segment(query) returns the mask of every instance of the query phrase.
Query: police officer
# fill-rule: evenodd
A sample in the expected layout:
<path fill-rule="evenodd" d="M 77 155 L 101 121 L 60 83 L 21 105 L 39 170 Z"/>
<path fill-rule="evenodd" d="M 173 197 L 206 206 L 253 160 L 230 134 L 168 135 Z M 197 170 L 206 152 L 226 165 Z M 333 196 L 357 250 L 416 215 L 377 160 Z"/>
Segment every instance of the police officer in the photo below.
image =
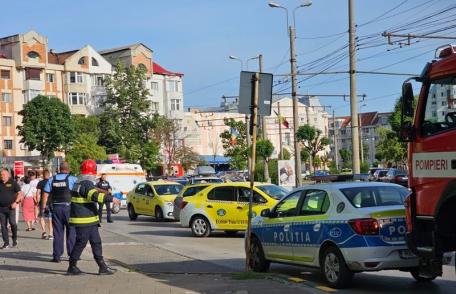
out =
<path fill-rule="evenodd" d="M 44 188 L 43 203 L 48 203 L 48 197 L 51 197 L 50 203 L 50 207 L 52 215 L 52 223 L 54 236 L 53 243 L 53 257 L 52 262 L 60 263 L 64 250 L 64 233 L 66 236 L 66 244 L 67 254 L 70 255 L 75 242 L 75 232 L 74 227 L 70 226 L 69 220 L 70 216 L 71 191 L 77 179 L 76 177 L 70 175 L 70 168 L 68 162 L 62 162 L 60 166 L 60 172 L 49 179 Z"/>
<path fill-rule="evenodd" d="M 102 204 L 106 202 L 113 202 L 120 205 L 120 200 L 107 193 L 99 192 L 95 185 L 96 175 L 96 163 L 90 159 L 85 161 L 81 164 L 80 171 L 80 175 L 72 190 L 70 224 L 74 225 L 76 230 L 76 243 L 70 255 L 69 266 L 67 272 L 70 275 L 77 275 L 83 272 L 77 266 L 77 262 L 88 242 L 90 242 L 94 258 L 99 266 L 99 275 L 113 274 L 115 270 L 109 268 L 104 261 L 102 254 L 102 244 L 98 229 L 99 225 L 99 218 L 96 203 Z"/>
<path fill-rule="evenodd" d="M 100 189 L 99 191 L 102 192 L 104 191 L 110 194 L 112 194 L 112 189 L 109 183 L 106 179 L 106 175 L 107 174 L 103 173 L 100 178 L 96 185 L 96 187 Z M 100 223 L 102 222 L 102 218 L 103 206 L 107 205 L 106 206 L 106 212 L 107 220 L 108 224 L 113 222 L 111 218 L 111 211 L 110 202 L 104 202 L 106 203 L 99 204 L 98 214 Z"/>

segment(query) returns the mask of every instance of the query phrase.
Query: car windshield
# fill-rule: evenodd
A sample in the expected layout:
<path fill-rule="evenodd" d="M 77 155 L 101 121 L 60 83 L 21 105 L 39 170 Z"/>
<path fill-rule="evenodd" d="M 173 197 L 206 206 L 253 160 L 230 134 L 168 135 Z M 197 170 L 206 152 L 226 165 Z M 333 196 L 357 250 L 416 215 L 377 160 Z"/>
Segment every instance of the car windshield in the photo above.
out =
<path fill-rule="evenodd" d="M 193 184 L 206 183 L 222 183 L 223 181 L 222 179 L 216 178 L 203 178 L 199 179 L 195 178 L 194 180 L 193 178 Z"/>
<path fill-rule="evenodd" d="M 154 188 L 157 193 L 159 196 L 164 195 L 174 195 L 179 193 L 182 189 L 183 188 L 182 185 L 170 184 L 166 184 L 168 185 L 154 185 Z"/>
<path fill-rule="evenodd" d="M 289 193 L 288 192 L 286 189 L 276 185 L 261 185 L 256 187 L 273 198 L 279 200 Z"/>
<path fill-rule="evenodd" d="M 207 185 L 202 185 L 200 186 L 190 187 L 185 190 L 182 195 L 184 197 L 192 196 L 196 194 L 201 191 L 207 187 L 209 186 Z"/>
<path fill-rule="evenodd" d="M 383 171 L 379 171 L 378 174 L 379 177 L 383 177 L 389 172 L 386 170 L 381 170 Z"/>
<path fill-rule="evenodd" d="M 353 205 L 353 206 L 357 208 L 372 207 L 382 206 L 403 205 L 405 197 L 410 193 L 406 188 L 401 187 L 385 186 L 364 186 L 362 187 L 355 187 L 345 188 L 339 189 Z"/>

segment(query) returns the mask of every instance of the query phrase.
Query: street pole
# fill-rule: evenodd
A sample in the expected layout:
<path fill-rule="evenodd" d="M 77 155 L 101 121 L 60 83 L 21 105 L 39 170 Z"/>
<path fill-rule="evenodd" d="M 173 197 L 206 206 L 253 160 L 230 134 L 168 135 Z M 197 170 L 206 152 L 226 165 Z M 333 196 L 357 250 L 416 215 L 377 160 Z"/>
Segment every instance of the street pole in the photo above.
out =
<path fill-rule="evenodd" d="M 297 73 L 296 66 L 295 39 L 295 28 L 289 25 L 290 50 L 291 75 L 292 81 L 292 89 L 293 111 L 293 126 L 294 130 L 293 135 L 294 140 L 295 160 L 295 171 L 296 187 L 300 187 L 302 183 L 301 174 L 301 165 L 300 148 L 299 143 L 297 137 L 297 131 L 299 127 L 298 106 L 297 88 L 296 71 Z M 309 120 L 308 114 L 306 119 Z"/>
<path fill-rule="evenodd" d="M 333 112 L 333 116 L 332 114 L 333 120 L 333 132 L 334 148 L 335 160 L 336 166 L 336 170 L 339 170 L 338 155 L 337 137 L 336 130 L 335 113 L 334 109 Z"/>
<path fill-rule="evenodd" d="M 261 118 L 262 139 L 265 140 L 267 139 L 267 131 L 266 116 L 262 115 Z M 263 55 L 261 54 L 258 55 L 259 67 L 259 72 L 262 73 L 263 71 Z"/>
<path fill-rule="evenodd" d="M 359 135 L 358 112 L 356 90 L 356 56 L 355 23 L 354 4 L 354 0 L 348 0 L 349 20 L 349 54 L 350 68 L 349 72 L 350 78 L 350 106 L 351 110 L 352 136 L 352 152 L 353 174 L 360 174 L 360 166 Z"/>
<path fill-rule="evenodd" d="M 358 124 L 360 129 L 359 133 L 360 149 L 360 159 L 361 165 L 364 161 L 363 147 L 362 134 L 362 114 L 361 111 L 358 115 L 359 122 Z"/>
<path fill-rule="evenodd" d="M 247 149 L 250 150 L 251 141 L 250 134 L 250 120 L 248 115 L 245 115 L 246 131 Z M 251 166 L 251 159 L 249 155 L 248 160 L 248 171 L 250 172 Z M 249 173 L 249 178 L 250 176 L 250 174 Z"/>
<path fill-rule="evenodd" d="M 283 156 L 282 137 L 282 124 L 280 120 L 281 120 L 281 113 L 280 106 L 280 102 L 277 102 L 278 110 L 278 114 L 279 132 L 279 137 L 280 159 L 283 160 Z"/>
<path fill-rule="evenodd" d="M 246 236 L 246 271 L 250 271 L 250 267 L 249 260 L 250 262 L 251 232 L 252 209 L 253 203 L 254 184 L 255 168 L 256 156 L 257 118 L 258 120 L 257 112 L 259 97 L 259 90 L 260 74 L 256 72 L 252 81 L 253 85 L 253 99 L 252 120 L 253 124 L 252 133 L 251 161 L 250 168 L 250 192 L 249 199 L 248 216 L 248 220 Z"/>

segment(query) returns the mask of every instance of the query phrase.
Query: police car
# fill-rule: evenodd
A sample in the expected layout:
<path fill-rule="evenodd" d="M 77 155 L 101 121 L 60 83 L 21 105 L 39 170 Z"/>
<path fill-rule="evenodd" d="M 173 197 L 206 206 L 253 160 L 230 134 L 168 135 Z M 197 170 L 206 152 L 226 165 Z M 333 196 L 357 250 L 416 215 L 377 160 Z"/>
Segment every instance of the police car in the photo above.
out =
<path fill-rule="evenodd" d="M 254 271 L 267 271 L 271 262 L 289 263 L 320 268 L 327 282 L 333 287 L 342 288 L 349 285 L 355 273 L 363 271 L 376 271 L 386 269 L 399 269 L 409 271 L 417 278 L 418 260 L 407 248 L 404 238 L 406 232 L 404 199 L 410 192 L 402 186 L 386 183 L 352 182 L 350 183 L 338 183 L 318 184 L 301 187 L 291 192 L 272 208 L 263 210 L 260 215 L 252 220 L 252 238 L 249 262 Z"/>

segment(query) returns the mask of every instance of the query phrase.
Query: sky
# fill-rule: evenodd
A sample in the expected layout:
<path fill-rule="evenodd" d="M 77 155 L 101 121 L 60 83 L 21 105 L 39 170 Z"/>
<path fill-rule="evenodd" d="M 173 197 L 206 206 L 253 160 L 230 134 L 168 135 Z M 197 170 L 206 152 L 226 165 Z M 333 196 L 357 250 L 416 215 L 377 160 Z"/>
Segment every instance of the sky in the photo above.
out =
<path fill-rule="evenodd" d="M 241 62 L 227 58 L 233 55 L 244 60 L 244 69 L 247 69 L 246 59 L 262 54 L 264 59 L 264 71 L 275 74 L 273 93 L 290 93 L 290 82 L 284 75 L 290 72 L 289 53 L 289 43 L 285 10 L 268 7 L 268 1 L 260 0 L 109 0 L 81 0 L 77 1 L 55 0 L 30 1 L 26 0 L 16 0 L 2 6 L 3 13 L 0 22 L 0 37 L 34 30 L 48 38 L 49 46 L 59 52 L 81 48 L 88 44 L 99 50 L 140 42 L 146 45 L 154 51 L 154 61 L 169 70 L 184 73 L 184 106 L 206 107 L 219 105 L 223 96 L 234 96 L 239 94 L 239 76 Z M 455 0 L 355 0 L 355 21 L 357 25 L 357 69 L 363 71 L 378 71 L 419 74 L 426 63 L 434 58 L 435 47 L 446 44 L 451 40 L 411 39 L 411 45 L 388 44 L 387 39 L 380 35 L 386 30 L 402 34 L 430 34 L 442 36 L 456 36 Z M 318 73 L 348 70 L 348 0 L 314 0 L 312 6 L 296 9 L 296 46 L 298 70 L 304 73 Z M 392 110 L 406 76 L 357 74 L 357 93 L 366 97 L 360 103 L 362 112 L 373 111 L 387 112 Z M 321 74 L 310 76 L 298 76 L 299 94 L 349 94 L 349 80 L 347 74 Z M 349 103 L 341 97 L 321 97 L 321 103 L 340 116 L 349 114 Z M 304 2 L 297 0 L 275 0 L 290 10 L 290 24 L 293 9 Z M 248 70 L 257 70 L 258 62 L 254 59 L 248 61 Z M 400 37 L 391 40 L 400 41 Z"/>

